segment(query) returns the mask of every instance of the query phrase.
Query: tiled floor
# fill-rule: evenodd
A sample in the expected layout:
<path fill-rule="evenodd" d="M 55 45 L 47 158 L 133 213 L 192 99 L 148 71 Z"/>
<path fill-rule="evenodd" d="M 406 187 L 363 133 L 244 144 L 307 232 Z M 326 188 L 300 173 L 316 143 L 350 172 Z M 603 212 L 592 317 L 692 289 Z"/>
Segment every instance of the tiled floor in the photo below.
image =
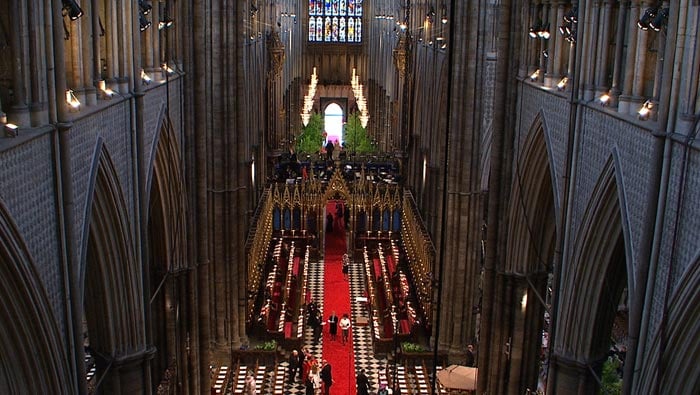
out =
<path fill-rule="evenodd" d="M 373 355 L 371 326 L 357 326 L 357 318 L 362 315 L 367 316 L 363 312 L 361 303 L 356 302 L 356 298 L 363 296 L 365 287 L 363 268 L 360 263 L 352 263 L 349 270 L 350 280 L 351 305 L 353 324 L 352 331 L 356 373 L 364 368 L 371 384 L 371 392 L 376 392 L 380 382 L 387 382 L 384 374 L 387 363 L 386 359 L 377 358 Z M 293 395 L 305 393 L 305 388 L 299 381 L 293 385 L 286 382 L 282 385 L 279 376 L 282 372 L 287 373 L 288 362 L 282 362 L 277 373 L 277 379 L 273 380 L 273 372 L 268 373 L 262 394 L 286 394 Z M 319 262 L 311 262 L 309 266 L 309 291 L 323 313 L 324 288 L 323 290 L 324 268 L 323 261 Z M 314 345 L 312 332 L 311 328 L 305 328 L 305 344 L 317 358 L 322 359 L 323 341 L 323 334 L 318 344 Z"/>

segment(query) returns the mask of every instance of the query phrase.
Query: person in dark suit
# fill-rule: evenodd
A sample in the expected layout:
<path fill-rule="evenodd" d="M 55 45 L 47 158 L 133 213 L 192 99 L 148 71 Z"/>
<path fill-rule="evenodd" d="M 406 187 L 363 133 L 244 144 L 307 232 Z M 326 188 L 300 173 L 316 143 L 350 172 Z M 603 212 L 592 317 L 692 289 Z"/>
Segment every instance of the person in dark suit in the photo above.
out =
<path fill-rule="evenodd" d="M 299 354 L 297 350 L 293 350 L 289 360 L 289 378 L 288 380 L 290 384 L 295 382 L 295 380 L 299 366 L 300 366 L 300 358 Z"/>
<path fill-rule="evenodd" d="M 328 319 L 329 329 L 330 339 L 332 340 L 336 340 L 337 330 L 339 319 L 334 310 L 329 317 Z"/>
<path fill-rule="evenodd" d="M 369 393 L 369 381 L 366 375 L 365 376 L 365 371 L 366 370 L 362 369 L 356 378 L 357 395 L 368 395 Z"/>
<path fill-rule="evenodd" d="M 329 139 L 325 147 L 326 148 L 327 158 L 328 161 L 332 161 L 332 158 L 333 152 L 335 148 L 333 142 Z"/>
<path fill-rule="evenodd" d="M 322 361 L 322 366 L 320 374 L 320 377 L 323 383 L 323 395 L 329 395 L 330 387 L 332 386 L 333 382 L 331 368 L 331 366 L 326 359 Z"/>

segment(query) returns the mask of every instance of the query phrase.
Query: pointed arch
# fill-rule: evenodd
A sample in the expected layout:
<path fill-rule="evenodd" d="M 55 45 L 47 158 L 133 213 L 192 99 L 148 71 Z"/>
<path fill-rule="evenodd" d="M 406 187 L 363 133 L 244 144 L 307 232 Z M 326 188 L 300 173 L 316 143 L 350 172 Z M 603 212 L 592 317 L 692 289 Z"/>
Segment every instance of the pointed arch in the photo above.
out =
<path fill-rule="evenodd" d="M 169 118 L 165 118 L 162 124 L 154 145 L 153 160 L 148 180 L 148 203 L 146 207 L 148 251 L 147 263 L 149 272 L 150 328 L 150 339 L 157 349 L 151 363 L 152 391 L 164 378 L 164 374 L 178 356 L 177 347 L 179 316 L 181 308 L 176 283 L 170 273 L 187 268 L 186 249 L 186 196 L 181 168 L 182 164 L 179 145 Z"/>
<path fill-rule="evenodd" d="M 605 165 L 585 212 L 579 236 L 574 242 L 573 252 L 568 269 L 562 269 L 562 283 L 558 285 L 560 297 L 558 317 L 557 321 L 558 333 L 555 346 L 558 351 L 584 364 L 594 363 L 600 360 L 610 348 L 610 335 L 618 302 L 625 287 L 629 287 L 628 263 L 629 257 L 626 247 L 629 243 L 623 230 L 622 199 L 618 186 L 614 157 L 612 154 Z"/>
<path fill-rule="evenodd" d="M 651 393 L 656 381 L 660 380 L 659 388 L 663 388 L 663 393 L 674 394 L 684 394 L 695 393 L 700 386 L 700 366 L 697 362 L 697 357 L 700 353 L 700 337 L 696 334 L 700 333 L 700 254 L 696 254 L 692 264 L 682 277 L 676 290 L 669 302 L 666 333 L 667 342 L 664 355 L 660 355 L 661 341 L 660 335 L 655 337 L 641 371 L 638 391 Z M 664 364 L 664 374 L 662 378 L 657 377 L 659 363 Z"/>
<path fill-rule="evenodd" d="M 5 205 L 0 200 L 0 334 L 0 389 L 0 393 L 77 393 L 73 382 L 67 381 L 72 376 L 59 327 L 48 308 L 50 302 L 42 284 L 29 251 Z"/>
<path fill-rule="evenodd" d="M 126 201 L 123 194 L 115 167 L 105 147 L 99 142 L 92 177 L 92 191 L 88 207 L 87 241 L 84 253 L 85 261 L 82 285 L 84 314 L 89 329 L 90 347 L 103 356 L 115 357 L 140 348 L 144 345 L 142 286 L 139 280 L 140 272 L 132 238 L 133 228 L 130 223 Z"/>
<path fill-rule="evenodd" d="M 521 153 L 515 160 L 509 212 L 510 224 L 509 222 L 506 262 L 506 270 L 511 273 L 523 274 L 547 271 L 553 258 L 560 214 L 558 200 L 555 189 L 555 176 L 549 159 L 550 155 L 546 140 L 546 126 L 542 113 L 538 114 L 529 131 Z"/>

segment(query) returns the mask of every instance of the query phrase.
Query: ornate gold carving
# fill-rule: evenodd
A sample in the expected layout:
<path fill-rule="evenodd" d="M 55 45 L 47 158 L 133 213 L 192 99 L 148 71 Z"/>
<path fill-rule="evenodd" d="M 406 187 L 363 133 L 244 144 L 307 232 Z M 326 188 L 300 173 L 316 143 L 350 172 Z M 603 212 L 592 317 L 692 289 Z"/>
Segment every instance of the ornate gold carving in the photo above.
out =
<path fill-rule="evenodd" d="M 283 67 L 286 55 L 285 52 L 285 48 L 282 42 L 278 31 L 273 31 L 270 35 L 268 39 L 268 51 L 270 62 L 270 67 L 269 74 L 271 78 L 277 78 L 280 74 Z"/>
<path fill-rule="evenodd" d="M 393 55 L 394 63 L 401 78 L 406 77 L 407 63 L 408 60 L 406 47 L 407 42 L 404 34 L 399 40 L 396 47 L 393 51 Z"/>

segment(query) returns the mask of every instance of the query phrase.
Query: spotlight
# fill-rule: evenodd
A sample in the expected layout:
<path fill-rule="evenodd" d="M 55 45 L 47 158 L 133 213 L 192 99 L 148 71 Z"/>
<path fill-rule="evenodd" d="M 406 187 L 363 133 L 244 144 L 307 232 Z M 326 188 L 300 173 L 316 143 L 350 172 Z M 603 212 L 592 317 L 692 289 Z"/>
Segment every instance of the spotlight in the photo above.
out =
<path fill-rule="evenodd" d="M 548 58 L 549 57 L 548 50 L 546 50 L 546 49 L 542 51 L 542 56 L 543 54 L 544 58 Z"/>
<path fill-rule="evenodd" d="M 442 14 L 441 23 L 444 24 L 446 24 L 448 21 L 447 15 L 446 4 L 445 6 L 443 3 L 441 12 Z"/>
<path fill-rule="evenodd" d="M 160 21 L 158 25 L 158 29 L 160 30 L 171 27 L 174 23 L 173 19 L 166 17 L 165 19 Z"/>
<path fill-rule="evenodd" d="M 151 21 L 146 18 L 143 13 L 139 13 L 139 19 L 140 31 L 143 32 L 148 29 L 151 25 L 152 24 Z"/>
<path fill-rule="evenodd" d="M 643 103 L 642 107 L 638 110 L 639 119 L 642 120 L 647 120 L 651 111 L 652 110 L 654 105 L 653 104 L 650 100 L 648 100 Z"/>
<path fill-rule="evenodd" d="M 67 104 L 73 109 L 78 110 L 80 107 L 80 102 L 74 94 L 73 90 L 69 89 L 65 91 L 65 96 Z"/>
<path fill-rule="evenodd" d="M 558 90 L 560 91 L 564 90 L 568 82 L 568 77 L 563 77 L 556 85 Z"/>
<path fill-rule="evenodd" d="M 105 99 L 108 99 L 115 95 L 115 91 L 106 86 L 106 82 L 105 80 L 101 80 L 98 82 L 98 86 L 99 90 L 103 92 Z"/>
<path fill-rule="evenodd" d="M 637 25 L 640 29 L 645 31 L 649 29 L 651 23 L 655 18 L 658 11 L 658 7 L 648 7 L 645 11 L 641 18 L 638 20 Z"/>
<path fill-rule="evenodd" d="M 565 14 L 563 18 L 565 22 L 576 23 L 577 23 L 577 6 L 574 6 L 570 11 Z"/>
<path fill-rule="evenodd" d="M 530 27 L 529 32 L 530 33 L 528 33 L 531 38 L 537 38 L 538 36 L 539 26 L 535 25 L 537 26 Z"/>
<path fill-rule="evenodd" d="M 8 137 L 17 137 L 18 133 L 18 126 L 12 123 L 8 123 L 4 125 L 4 129 L 7 136 Z"/>
<path fill-rule="evenodd" d="M 534 82 L 535 81 L 536 81 L 540 74 L 540 69 L 538 69 L 529 76 L 530 80 Z"/>
<path fill-rule="evenodd" d="M 141 72 L 141 77 L 143 84 L 148 85 L 152 80 L 152 79 L 143 69 Z"/>
<path fill-rule="evenodd" d="M 604 106 L 606 106 L 609 104 L 610 100 L 610 95 L 607 93 L 606 93 L 602 95 L 601 96 L 599 99 L 600 104 Z"/>
<path fill-rule="evenodd" d="M 139 6 L 140 10 L 144 15 L 148 15 L 151 11 L 152 9 L 152 5 L 150 0 L 139 0 Z"/>
<path fill-rule="evenodd" d="M 648 25 L 655 31 L 660 31 L 663 26 L 667 23 L 669 8 L 661 8 L 656 15 L 651 21 Z"/>
<path fill-rule="evenodd" d="M 76 20 L 83 15 L 83 11 L 75 0 L 62 0 L 63 9 L 63 16 L 68 16 L 72 20 Z"/>

